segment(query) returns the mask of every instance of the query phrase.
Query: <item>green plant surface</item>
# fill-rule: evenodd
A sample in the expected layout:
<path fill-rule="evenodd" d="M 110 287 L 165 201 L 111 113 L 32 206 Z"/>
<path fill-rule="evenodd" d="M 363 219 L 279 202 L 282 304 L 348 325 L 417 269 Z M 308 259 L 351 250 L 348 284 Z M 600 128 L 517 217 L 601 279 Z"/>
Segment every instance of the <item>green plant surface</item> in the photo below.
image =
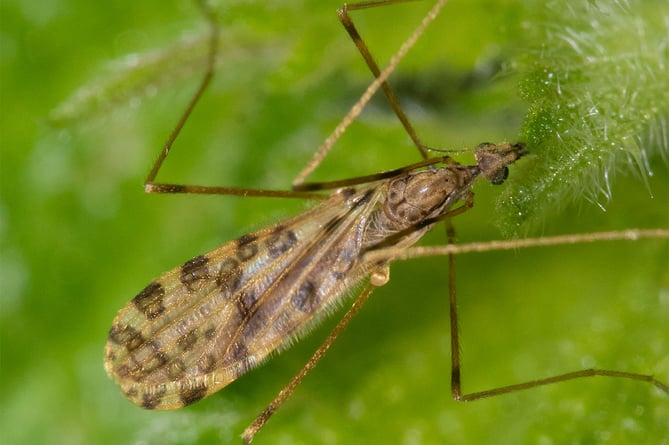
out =
<path fill-rule="evenodd" d="M 180 195 L 145 195 L 141 185 L 157 153 L 193 92 L 203 69 L 207 27 L 193 2 L 10 2 L 0 4 L 1 151 L 0 156 L 0 338 L 0 438 L 11 444 L 187 444 L 240 443 L 239 435 L 308 359 L 343 312 L 335 313 L 310 335 L 213 396 L 184 409 L 167 412 L 144 411 L 126 400 L 103 369 L 103 349 L 114 314 L 162 272 L 236 237 L 299 212 L 310 204 L 296 200 Z M 454 220 L 460 242 L 494 240 L 510 234 L 535 236 L 669 225 L 667 29 L 669 9 L 664 1 L 451 1 L 390 80 L 426 146 L 459 150 L 486 141 L 525 140 L 533 153 L 512 166 L 509 181 L 501 186 L 477 185 L 475 207 Z M 564 444 L 668 443 L 669 396 L 644 383 L 602 378 L 584 379 L 464 404 L 451 400 L 446 259 L 431 258 L 394 263 L 389 284 L 378 290 L 316 368 L 255 438 L 257 444 Z M 477 391 L 590 367 L 652 374 L 669 383 L 669 247 L 666 241 L 639 240 L 459 256 L 457 266 L 465 391 Z M 221 0 L 215 5 L 222 32 L 216 79 L 192 117 L 158 179 L 170 182 L 285 189 L 372 78 L 337 20 L 338 1 L 262 2 Z M 380 96 L 347 131 L 312 179 L 339 179 L 401 166 L 418 159 L 416 151 Z M 354 12 L 353 18 L 380 64 L 384 65 L 433 3 L 424 1 Z M 434 230 L 422 244 L 443 244 L 443 230 Z"/>

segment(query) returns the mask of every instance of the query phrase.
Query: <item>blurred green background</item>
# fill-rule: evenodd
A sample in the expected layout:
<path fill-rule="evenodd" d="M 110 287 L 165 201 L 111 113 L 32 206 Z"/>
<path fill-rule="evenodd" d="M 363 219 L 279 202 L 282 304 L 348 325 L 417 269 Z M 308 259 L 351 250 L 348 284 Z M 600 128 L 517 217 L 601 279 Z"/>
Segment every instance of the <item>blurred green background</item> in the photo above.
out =
<path fill-rule="evenodd" d="M 4 1 L 0 5 L 1 147 L 0 256 L 1 316 L 0 440 L 8 444 L 184 444 L 237 443 L 239 434 L 300 368 L 336 321 L 336 315 L 289 350 L 200 403 L 174 412 L 148 412 L 129 403 L 102 370 L 106 333 L 116 312 L 158 274 L 242 234 L 298 212 L 308 204 L 297 201 L 203 196 L 153 196 L 142 193 L 142 180 L 197 83 L 206 28 L 193 2 L 124 1 L 100 4 L 78 0 Z M 255 439 L 257 444 L 376 443 L 427 444 L 564 444 L 669 443 L 669 397 L 645 384 L 611 379 L 586 379 L 465 404 L 451 401 L 445 258 L 431 258 L 394 264 L 389 285 L 379 289 L 322 361 Z M 463 256 L 457 259 L 465 391 L 476 391 L 589 367 L 653 374 L 669 382 L 669 264 L 667 242 L 643 240 Z M 223 34 L 217 80 L 193 116 L 160 178 L 169 182 L 285 188 L 372 78 L 336 18 L 337 0 L 277 2 L 220 1 L 217 6 Z M 453 0 L 391 79 L 426 145 L 443 148 L 470 148 L 482 141 L 518 140 L 528 104 L 519 99 L 518 76 L 503 67 L 527 47 L 541 48 L 542 42 L 528 42 L 528 29 L 540 26 L 541 2 Z M 631 173 L 635 169 L 608 169 L 612 199 L 589 195 L 573 200 L 562 199 L 543 217 L 521 230 L 533 236 L 627 228 L 669 226 L 669 181 L 666 150 L 650 150 L 648 164 L 653 176 Z M 313 179 L 338 179 L 400 166 L 418 159 L 405 134 L 380 97 L 346 134 Z M 354 19 L 382 66 L 420 20 L 432 2 L 420 2 L 355 13 Z M 455 220 L 460 242 L 500 238 L 499 188 L 479 184 L 474 209 Z M 531 159 L 512 166 L 512 179 L 542 160 L 539 146 Z M 665 2 L 646 2 L 654 17 L 669 17 Z M 435 230 L 424 243 L 443 244 L 443 231 Z M 666 30 L 647 28 L 647 34 L 660 33 L 667 49 Z M 667 147 L 666 131 L 656 145 Z"/>

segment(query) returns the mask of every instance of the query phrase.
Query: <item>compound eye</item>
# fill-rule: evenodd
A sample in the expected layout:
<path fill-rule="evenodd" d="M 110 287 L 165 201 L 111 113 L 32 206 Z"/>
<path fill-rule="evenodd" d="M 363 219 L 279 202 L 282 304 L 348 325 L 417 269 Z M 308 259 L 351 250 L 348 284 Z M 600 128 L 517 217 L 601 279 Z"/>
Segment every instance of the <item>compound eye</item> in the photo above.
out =
<path fill-rule="evenodd" d="M 504 167 L 504 168 L 497 171 L 491 179 L 491 183 L 495 185 L 499 185 L 501 184 L 508 178 L 509 170 L 507 166 Z"/>

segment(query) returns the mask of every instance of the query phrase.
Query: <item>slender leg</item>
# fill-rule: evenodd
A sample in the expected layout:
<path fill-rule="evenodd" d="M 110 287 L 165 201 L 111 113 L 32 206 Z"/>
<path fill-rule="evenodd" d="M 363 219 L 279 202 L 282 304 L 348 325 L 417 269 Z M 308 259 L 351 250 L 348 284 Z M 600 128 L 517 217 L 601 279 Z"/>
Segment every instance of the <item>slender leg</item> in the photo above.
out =
<path fill-rule="evenodd" d="M 461 391 L 460 358 L 460 346 L 456 295 L 456 277 L 455 254 L 449 252 L 448 257 L 448 270 L 449 312 L 451 347 L 451 392 L 454 399 L 459 400 Z M 446 220 L 447 245 L 455 245 L 455 231 L 450 220 Z"/>
<path fill-rule="evenodd" d="M 620 378 L 648 382 L 669 395 L 669 386 L 650 375 L 603 369 L 586 369 L 512 385 L 505 386 L 468 394 L 462 394 L 461 373 L 460 345 L 456 298 L 455 255 L 456 251 L 453 249 L 447 253 L 449 266 L 449 302 L 451 345 L 451 391 L 453 399 L 465 402 L 547 385 L 579 378 L 599 376 Z M 454 246 L 455 234 L 450 221 L 446 219 L 448 240 L 448 247 Z M 669 238 L 669 231 L 656 230 L 643 233 L 651 237 Z M 639 230 L 633 238 L 638 240 Z M 588 239 L 585 241 L 596 241 L 596 239 Z M 617 233 L 623 235 L 625 231 Z M 615 239 L 612 235 L 609 239 Z M 609 232 L 610 235 L 616 232 Z"/>
<path fill-rule="evenodd" d="M 360 52 L 373 75 L 377 78 L 381 76 L 381 70 L 371 54 L 365 42 L 361 37 L 349 15 L 349 11 L 364 9 L 398 3 L 403 3 L 415 0 L 380 0 L 376 1 L 350 4 L 345 4 L 337 11 L 340 21 Z M 424 159 L 428 159 L 428 154 L 414 129 L 399 103 L 398 99 L 394 92 L 390 87 L 387 81 L 382 81 L 381 87 L 391 107 L 397 116 L 421 155 Z"/>
<path fill-rule="evenodd" d="M 150 193 L 178 193 L 201 194 L 233 195 L 251 197 L 272 197 L 310 199 L 323 199 L 327 197 L 322 194 L 277 190 L 249 189 L 235 187 L 190 185 L 161 183 L 155 182 L 156 177 L 172 148 L 172 147 L 197 104 L 210 84 L 215 72 L 216 56 L 218 49 L 219 29 L 214 12 L 205 0 L 197 0 L 199 5 L 207 21 L 209 27 L 210 37 L 205 73 L 197 89 L 164 145 L 145 180 L 145 192 Z"/>
<path fill-rule="evenodd" d="M 255 435 L 265 424 L 273 414 L 293 392 L 303 379 L 316 365 L 321 359 L 344 328 L 348 325 L 350 321 L 360 310 L 372 292 L 375 288 L 375 286 L 368 284 L 358 297 L 354 303 L 344 316 L 339 322 L 301 370 L 293 378 L 278 394 L 275 398 L 252 423 L 247 427 L 242 435 L 244 444 L 250 444 Z"/>
<path fill-rule="evenodd" d="M 169 184 L 155 184 L 154 182 L 157 175 L 169 153 L 175 141 L 182 130 L 189 117 L 213 78 L 215 70 L 215 60 L 218 49 L 219 32 L 214 12 L 204 0 L 199 0 L 198 3 L 208 23 L 210 32 L 209 41 L 209 51 L 207 55 L 206 69 L 203 77 L 195 93 L 188 104 L 168 138 L 164 146 L 145 180 L 145 189 L 147 193 L 159 193 L 163 192 L 164 187 L 169 187 Z M 177 193 L 179 192 L 170 190 L 168 193 Z"/>
<path fill-rule="evenodd" d="M 355 104 L 354 104 L 346 115 L 318 149 L 309 162 L 297 176 L 293 183 L 294 188 L 304 183 L 306 178 L 311 174 L 327 155 L 332 148 L 335 142 L 339 139 L 346 129 L 359 115 L 375 93 L 384 83 L 400 62 L 424 32 L 429 25 L 437 17 L 447 0 L 437 0 L 433 7 L 428 12 L 420 23 L 391 59 L 387 66 L 380 72 Z M 403 0 L 394 0 L 396 1 L 374 2 L 362 3 L 360 9 L 364 7 L 371 7 L 383 4 L 387 4 L 396 3 Z M 348 5 L 348 9 L 355 9 L 355 5 Z"/>
<path fill-rule="evenodd" d="M 385 69 L 381 72 L 366 45 L 362 40 L 348 14 L 348 10 L 356 10 L 416 0 L 385 0 L 345 5 L 338 10 L 340 20 L 360 51 L 376 79 L 326 140 L 310 162 L 296 178 L 294 182 L 294 190 L 249 189 L 236 187 L 191 185 L 156 182 L 156 178 L 174 144 L 194 109 L 208 87 L 215 73 L 216 55 L 218 50 L 219 30 L 215 14 L 205 0 L 199 0 L 198 4 L 203 12 L 210 29 L 210 41 L 205 73 L 197 89 L 164 145 L 145 180 L 145 192 L 150 193 L 171 193 L 210 194 L 252 197 L 272 197 L 310 199 L 320 200 L 328 197 L 320 193 L 310 193 L 311 190 L 322 190 L 337 187 L 357 184 L 368 181 L 382 179 L 384 175 L 373 175 L 329 183 L 312 183 L 302 187 L 304 180 L 320 163 L 331 147 L 362 110 L 376 90 L 382 88 L 390 104 L 423 157 L 427 161 L 427 153 L 402 109 L 394 93 L 387 84 L 386 79 L 424 31 L 427 26 L 436 16 L 447 0 L 439 0 L 416 30 L 402 46 Z"/>
<path fill-rule="evenodd" d="M 643 239 L 669 239 L 669 230 L 656 228 L 657 229 L 630 229 L 615 231 L 561 235 L 537 238 L 528 238 L 512 240 L 497 240 L 471 243 L 458 245 L 452 244 L 437 246 L 423 246 L 400 249 L 389 248 L 369 251 L 367 260 L 372 262 L 386 260 L 390 258 L 394 261 L 437 256 L 446 256 L 452 254 L 475 253 L 505 250 L 514 250 L 535 247 L 542 247 L 610 241 L 635 241 Z"/>

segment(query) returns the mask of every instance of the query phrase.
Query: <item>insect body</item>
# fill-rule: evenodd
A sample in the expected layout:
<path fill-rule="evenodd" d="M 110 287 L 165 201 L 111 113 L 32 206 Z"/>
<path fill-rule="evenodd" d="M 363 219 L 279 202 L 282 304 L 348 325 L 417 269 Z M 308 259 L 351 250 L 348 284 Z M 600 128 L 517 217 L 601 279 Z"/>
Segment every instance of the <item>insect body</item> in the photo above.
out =
<path fill-rule="evenodd" d="M 110 331 L 106 349 L 105 368 L 132 402 L 150 409 L 172 409 L 193 403 L 219 390 L 264 360 L 269 355 L 309 328 L 338 303 L 351 287 L 368 276 L 373 286 L 385 284 L 392 255 L 379 260 L 378 252 L 386 248 L 396 250 L 413 244 L 437 222 L 464 211 L 472 205 L 472 183 L 481 175 L 494 184 L 504 182 L 510 164 L 526 153 L 524 145 L 520 144 L 481 144 L 476 151 L 477 165 L 461 165 L 447 157 L 421 162 L 431 166 L 426 169 L 407 168 L 388 173 L 385 178 L 357 186 L 337 189 L 328 199 L 292 219 L 241 237 L 207 254 L 196 257 L 158 278 L 137 295 L 117 316 Z M 365 252 L 375 251 L 377 260 L 367 262 Z"/>
<path fill-rule="evenodd" d="M 234 240 L 207 254 L 193 258 L 149 284 L 115 317 L 106 346 L 105 369 L 132 402 L 149 409 L 173 409 L 188 405 L 218 391 L 305 332 L 330 312 L 356 284 L 367 282 L 354 303 L 309 360 L 241 436 L 247 445 L 320 359 L 376 287 L 387 283 L 391 261 L 428 256 L 447 256 L 451 351 L 451 396 L 458 401 L 470 401 L 586 377 L 598 376 L 647 382 L 669 395 L 669 385 L 651 375 L 598 368 L 584 369 L 470 393 L 462 391 L 460 349 L 455 282 L 454 253 L 612 240 L 635 240 L 641 238 L 669 238 L 669 232 L 663 229 L 632 230 L 558 236 L 519 240 L 423 247 L 410 247 L 439 221 L 448 220 L 473 206 L 472 184 L 480 175 L 495 185 L 505 180 L 509 165 L 528 152 L 522 143 L 478 146 L 475 165 L 462 165 L 447 157 L 427 159 L 428 154 L 387 82 L 388 77 L 447 1 L 438 0 L 409 38 L 401 46 L 383 70 L 378 67 L 347 12 L 402 2 L 407 0 L 378 0 L 344 5 L 338 12 L 339 18 L 376 78 L 320 147 L 305 168 L 296 177 L 291 191 L 162 183 L 155 179 L 186 121 L 214 75 L 218 30 L 215 14 L 202 2 L 202 7 L 211 29 L 210 46 L 205 75 L 145 180 L 145 190 L 150 193 L 184 193 L 322 199 L 321 203 L 294 218 Z M 424 160 L 397 170 L 347 180 L 315 184 L 304 183 L 377 90 L 381 90 Z M 327 197 L 321 190 L 335 190 Z M 448 229 L 449 241 L 453 241 L 453 231 Z"/>

